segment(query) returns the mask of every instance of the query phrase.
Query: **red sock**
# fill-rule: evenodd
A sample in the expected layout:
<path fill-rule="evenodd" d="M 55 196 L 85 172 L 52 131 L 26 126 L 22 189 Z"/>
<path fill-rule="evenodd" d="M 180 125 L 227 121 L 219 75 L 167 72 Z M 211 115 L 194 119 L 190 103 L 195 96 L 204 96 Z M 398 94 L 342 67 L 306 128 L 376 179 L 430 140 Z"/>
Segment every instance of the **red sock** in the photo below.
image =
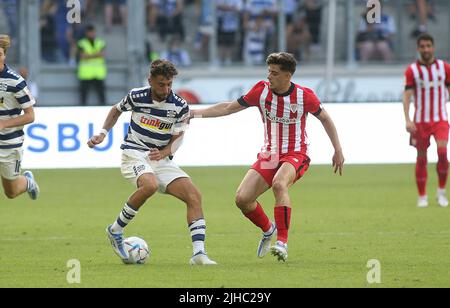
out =
<path fill-rule="evenodd" d="M 288 239 L 288 233 L 290 225 L 291 215 L 291 209 L 290 207 L 280 206 L 276 206 L 274 212 L 275 216 L 275 220 L 277 228 L 277 240 L 283 242 L 283 243 L 287 243 Z"/>
<path fill-rule="evenodd" d="M 260 204 L 257 201 L 257 206 L 255 210 L 251 213 L 245 214 L 245 216 L 264 232 L 268 232 L 270 229 L 272 225 L 271 221 L 268 218 Z"/>
<path fill-rule="evenodd" d="M 426 194 L 427 171 L 427 157 L 423 157 L 421 156 L 417 158 L 416 169 L 416 180 L 419 193 L 420 196 L 425 196 Z"/>
<path fill-rule="evenodd" d="M 439 186 L 441 189 L 445 189 L 448 176 L 448 172 L 449 164 L 447 154 L 447 148 L 438 148 L 438 153 L 439 161 L 438 159 L 437 169 L 439 180 Z"/>

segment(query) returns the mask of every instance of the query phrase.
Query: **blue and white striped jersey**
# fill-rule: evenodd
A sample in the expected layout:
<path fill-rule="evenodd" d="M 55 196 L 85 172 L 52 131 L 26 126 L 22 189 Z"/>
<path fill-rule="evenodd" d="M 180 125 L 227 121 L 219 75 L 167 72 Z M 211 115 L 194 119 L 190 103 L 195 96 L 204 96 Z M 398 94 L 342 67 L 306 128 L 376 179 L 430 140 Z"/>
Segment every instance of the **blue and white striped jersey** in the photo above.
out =
<path fill-rule="evenodd" d="M 189 116 L 189 107 L 186 101 L 172 92 L 171 92 L 166 100 L 162 102 L 157 102 L 152 100 L 151 87 L 146 87 L 142 88 L 134 89 L 115 107 L 121 112 L 132 111 L 131 119 L 128 134 L 121 147 L 123 149 L 133 149 L 143 151 L 148 151 L 153 148 L 162 149 L 166 147 L 170 142 L 173 136 L 184 131 L 186 127 L 185 122 Z"/>
<path fill-rule="evenodd" d="M 0 120 L 5 120 L 18 117 L 22 114 L 23 110 L 33 106 L 35 104 L 35 100 L 28 88 L 25 80 L 19 75 L 13 71 L 5 64 L 4 70 L 0 72 Z M 24 140 L 24 135 L 23 126 L 20 127 L 8 128 L 0 130 L 0 150 L 4 150 L 18 148 L 22 147 Z"/>

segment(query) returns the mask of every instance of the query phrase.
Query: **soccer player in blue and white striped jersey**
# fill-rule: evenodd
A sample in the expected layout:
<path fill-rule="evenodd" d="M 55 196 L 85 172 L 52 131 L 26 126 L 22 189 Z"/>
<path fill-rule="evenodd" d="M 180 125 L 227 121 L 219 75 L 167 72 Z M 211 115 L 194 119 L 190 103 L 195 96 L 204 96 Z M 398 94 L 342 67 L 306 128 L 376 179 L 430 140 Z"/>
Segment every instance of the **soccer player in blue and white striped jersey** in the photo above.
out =
<path fill-rule="evenodd" d="M 11 200 L 26 192 L 30 195 L 31 199 L 36 200 L 39 193 L 39 188 L 32 173 L 28 170 L 21 176 L 21 165 L 23 153 L 24 132 L 22 127 L 33 122 L 35 117 L 33 107 L 35 100 L 28 89 L 25 80 L 20 76 L 9 68 L 5 63 L 7 52 L 10 46 L 10 38 L 6 35 L 0 35 L 0 174 L 5 195 Z"/>
<path fill-rule="evenodd" d="M 186 203 L 188 223 L 193 245 L 193 255 L 190 261 L 190 265 L 212 265 L 217 264 L 208 258 L 205 249 L 205 239 L 206 225 L 202 209 L 200 193 L 187 174 L 178 167 L 171 159 L 180 144 L 189 118 L 189 108 L 187 102 L 171 91 L 174 77 L 178 74 L 177 70 L 171 62 L 164 60 L 157 60 L 152 63 L 149 79 L 149 87 L 134 89 L 118 104 L 112 108 L 104 124 L 101 132 L 89 140 L 88 145 L 92 148 L 102 143 L 123 112 L 132 112 L 128 134 L 121 147 L 123 151 L 121 169 L 123 176 L 137 186 L 137 191 L 131 195 L 115 222 L 106 229 L 115 253 L 124 260 L 129 259 L 129 253 L 124 249 L 123 240 L 123 233 L 124 229 L 138 213 L 139 209 L 144 205 L 146 201 L 158 191 L 174 196 Z"/>

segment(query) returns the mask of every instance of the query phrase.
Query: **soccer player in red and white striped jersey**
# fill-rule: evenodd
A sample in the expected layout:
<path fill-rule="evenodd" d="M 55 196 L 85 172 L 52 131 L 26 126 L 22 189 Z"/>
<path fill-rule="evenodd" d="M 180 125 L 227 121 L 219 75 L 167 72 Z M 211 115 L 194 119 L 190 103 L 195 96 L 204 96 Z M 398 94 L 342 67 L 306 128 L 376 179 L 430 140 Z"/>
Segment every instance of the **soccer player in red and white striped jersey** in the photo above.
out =
<path fill-rule="evenodd" d="M 206 118 L 223 116 L 235 113 L 250 107 L 257 107 L 260 111 L 265 128 L 265 145 L 256 162 L 249 171 L 240 186 L 236 194 L 236 203 L 246 217 L 263 231 L 263 236 L 257 251 L 257 257 L 264 257 L 269 251 L 281 261 L 286 261 L 287 255 L 288 232 L 291 218 L 291 204 L 288 189 L 305 174 L 308 169 L 310 161 L 307 149 L 306 119 L 309 113 L 318 118 L 322 123 L 334 147 L 333 166 L 342 176 L 344 158 L 337 132 L 332 120 L 312 90 L 290 82 L 296 70 L 297 62 L 291 54 L 285 53 L 276 53 L 270 55 L 267 60 L 269 71 L 268 82 L 264 81 L 257 83 L 249 93 L 234 102 L 221 103 L 206 109 L 192 111 L 191 117 L 202 117 Z M 257 199 L 261 195 L 272 187 L 276 202 L 274 211 L 275 223 L 271 222 Z M 271 248 L 271 239 L 277 234 L 277 242 Z"/>
<path fill-rule="evenodd" d="M 449 134 L 449 128 L 448 115 L 446 106 L 449 97 L 450 81 L 450 65 L 444 61 L 435 58 L 435 47 L 433 37 L 428 34 L 422 34 L 417 41 L 418 51 L 420 55 L 420 59 L 409 66 L 405 72 L 406 82 L 403 103 L 406 122 L 406 129 L 411 135 L 411 145 L 416 147 L 418 153 L 416 167 L 416 180 L 419 193 L 418 207 L 428 207 L 428 200 L 426 191 L 427 173 L 427 150 L 430 145 L 430 137 L 433 136 L 436 141 L 438 150 L 438 157 L 437 170 L 439 181 L 439 186 L 437 194 L 438 204 L 443 207 L 448 207 L 448 202 L 445 189 L 448 176 L 448 164 L 447 150 Z M 413 96 L 415 103 L 415 112 L 413 121 L 410 117 L 410 103 Z"/>

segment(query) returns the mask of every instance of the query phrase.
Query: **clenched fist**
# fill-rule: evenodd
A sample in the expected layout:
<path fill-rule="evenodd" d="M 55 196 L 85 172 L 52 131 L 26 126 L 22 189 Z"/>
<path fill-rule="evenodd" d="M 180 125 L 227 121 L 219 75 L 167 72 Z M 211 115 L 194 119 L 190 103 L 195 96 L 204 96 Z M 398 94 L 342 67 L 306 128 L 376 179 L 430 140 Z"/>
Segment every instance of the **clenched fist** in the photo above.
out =
<path fill-rule="evenodd" d="M 104 134 L 100 134 L 92 137 L 91 138 L 88 142 L 87 144 L 91 149 L 100 144 L 103 142 L 106 136 Z"/>

